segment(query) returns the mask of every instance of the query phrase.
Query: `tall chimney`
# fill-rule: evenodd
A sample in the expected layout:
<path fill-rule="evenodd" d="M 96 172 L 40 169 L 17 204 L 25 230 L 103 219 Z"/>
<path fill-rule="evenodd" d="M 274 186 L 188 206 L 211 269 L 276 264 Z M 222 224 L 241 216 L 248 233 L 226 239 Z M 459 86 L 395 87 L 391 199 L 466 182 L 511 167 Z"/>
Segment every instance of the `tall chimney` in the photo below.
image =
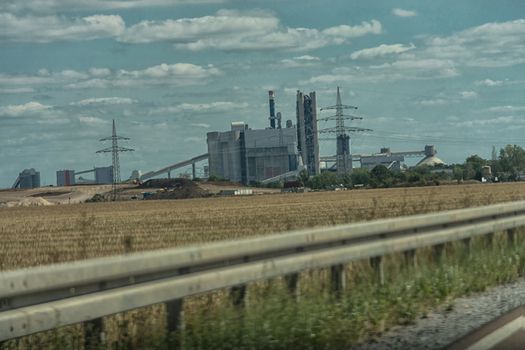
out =
<path fill-rule="evenodd" d="M 276 125 L 275 124 L 276 115 L 275 117 L 275 109 L 274 92 L 275 91 L 272 90 L 268 91 L 269 95 L 269 100 L 270 118 L 269 116 L 270 124 L 270 128 L 275 129 Z"/>

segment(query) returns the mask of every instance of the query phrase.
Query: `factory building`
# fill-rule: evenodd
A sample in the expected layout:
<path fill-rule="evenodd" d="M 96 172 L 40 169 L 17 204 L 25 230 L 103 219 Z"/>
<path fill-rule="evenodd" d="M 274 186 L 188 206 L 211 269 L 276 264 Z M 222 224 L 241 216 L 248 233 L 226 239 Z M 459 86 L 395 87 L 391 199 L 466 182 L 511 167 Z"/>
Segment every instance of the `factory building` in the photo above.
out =
<path fill-rule="evenodd" d="M 112 165 L 107 167 L 98 167 L 94 169 L 95 177 L 95 183 L 100 184 L 112 184 L 113 182 L 113 169 Z"/>
<path fill-rule="evenodd" d="M 319 153 L 318 135 L 317 124 L 317 118 L 316 95 L 314 91 L 307 95 L 298 90 L 297 93 L 296 107 L 297 129 L 298 151 L 309 174 L 311 177 L 320 173 L 319 162 L 320 164 Z"/>
<path fill-rule="evenodd" d="M 40 187 L 40 173 L 33 168 L 29 169 L 26 169 L 21 172 L 15 181 L 12 187 L 13 189 L 17 188 L 24 189 L 29 189 L 33 188 Z"/>
<path fill-rule="evenodd" d="M 57 180 L 57 186 L 70 186 L 75 184 L 75 171 L 73 170 L 59 170 L 56 172 Z"/>
<path fill-rule="evenodd" d="M 405 155 L 401 153 L 392 153 L 389 148 L 381 148 L 380 153 L 369 155 L 361 155 L 360 160 L 361 168 L 365 168 L 371 170 L 378 165 L 383 165 L 389 169 L 395 171 L 401 171 L 401 165 L 405 160 Z"/>
<path fill-rule="evenodd" d="M 293 126 L 285 129 L 275 128 L 252 130 L 243 122 L 231 123 L 231 131 L 223 132 L 211 132 L 207 134 L 209 161 L 209 175 L 247 184 L 261 181 L 265 179 L 277 176 L 287 172 L 296 170 L 299 164 L 297 146 L 297 130 Z"/>
<path fill-rule="evenodd" d="M 395 171 L 400 171 L 406 157 L 417 157 L 424 156 L 425 158 L 418 162 L 416 166 L 420 166 L 424 165 L 429 166 L 443 165 L 445 163 L 434 155 L 438 154 L 434 145 L 426 145 L 422 151 L 409 151 L 391 152 L 390 148 L 386 147 L 381 148 L 379 153 L 371 154 L 367 155 L 363 154 L 358 154 L 354 155 L 354 160 L 360 160 L 361 168 L 372 169 L 377 165 L 383 165 L 389 169 Z"/>

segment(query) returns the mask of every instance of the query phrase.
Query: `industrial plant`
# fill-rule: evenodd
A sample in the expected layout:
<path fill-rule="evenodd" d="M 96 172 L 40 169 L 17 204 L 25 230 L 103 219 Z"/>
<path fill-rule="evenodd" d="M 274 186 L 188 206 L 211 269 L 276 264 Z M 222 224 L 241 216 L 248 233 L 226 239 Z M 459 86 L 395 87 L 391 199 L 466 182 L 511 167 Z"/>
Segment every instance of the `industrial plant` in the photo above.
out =
<path fill-rule="evenodd" d="M 268 91 L 269 121 L 267 129 L 251 129 L 247 123 L 240 121 L 232 122 L 228 131 L 213 131 L 207 133 L 207 153 L 155 170 L 143 173 L 137 170 L 133 171 L 130 180 L 143 181 L 166 174 L 169 180 L 173 171 L 191 165 L 191 178 L 197 178 L 196 164 L 203 161 L 209 161 L 204 167 L 204 177 L 214 177 L 248 185 L 258 183 L 267 184 L 273 182 L 298 179 L 301 170 L 312 177 L 326 171 L 335 172 L 340 175 L 351 173 L 356 161 L 361 168 L 371 169 L 378 165 L 383 165 L 392 171 L 402 171 L 406 157 L 424 157 L 417 165 L 437 165 L 444 164 L 436 155 L 437 151 L 433 145 L 426 145 L 423 150 L 399 151 L 393 152 L 387 147 L 381 148 L 379 153 L 365 154 L 352 152 L 351 133 L 369 132 L 373 130 L 345 124 L 345 120 L 350 122 L 364 118 L 353 114 L 345 114 L 346 110 L 356 111 L 359 107 L 343 104 L 338 86 L 334 105 L 317 109 L 316 91 L 308 93 L 297 90 L 295 105 L 296 113 L 295 122 L 287 119 L 283 126 L 282 114 L 276 110 L 276 95 L 274 90 Z M 80 184 L 113 184 L 113 196 L 116 196 L 116 185 L 121 182 L 120 174 L 119 153 L 134 151 L 132 149 L 119 146 L 117 141 L 130 139 L 117 135 L 115 121 L 113 120 L 112 135 L 99 141 L 111 141 L 111 146 L 97 151 L 97 153 L 111 153 L 113 165 L 78 171 L 70 169 L 61 169 L 56 172 L 56 186 L 70 186 Z M 40 186 L 40 173 L 33 169 L 27 169 L 20 173 L 12 188 L 32 188 Z M 319 156 L 319 142 L 324 140 L 335 141 L 332 155 Z M 322 129 L 318 128 L 318 121 L 335 122 L 335 126 Z M 94 173 L 93 179 L 87 179 L 79 175 Z M 330 134 L 335 134 L 335 138 L 319 138 Z M 333 115 L 324 115 L 330 111 L 336 111 Z"/>
<path fill-rule="evenodd" d="M 12 187 L 14 189 L 18 188 L 23 189 L 28 189 L 40 187 L 40 173 L 33 168 L 29 169 L 26 169 L 22 171 L 16 179 Z"/>

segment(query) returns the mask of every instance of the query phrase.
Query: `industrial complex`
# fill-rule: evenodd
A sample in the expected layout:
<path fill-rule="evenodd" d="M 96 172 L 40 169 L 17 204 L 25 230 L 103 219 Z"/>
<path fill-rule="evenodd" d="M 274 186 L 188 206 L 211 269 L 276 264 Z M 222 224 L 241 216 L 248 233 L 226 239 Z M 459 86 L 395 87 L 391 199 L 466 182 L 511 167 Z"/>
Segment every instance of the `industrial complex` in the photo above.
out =
<path fill-rule="evenodd" d="M 134 169 L 130 180 L 143 181 L 166 174 L 169 179 L 173 171 L 192 165 L 191 177 L 196 178 L 196 164 L 203 161 L 209 161 L 204 167 L 204 177 L 210 176 L 244 184 L 267 183 L 297 178 L 301 171 L 306 171 L 309 176 L 314 176 L 326 171 L 332 171 L 340 174 L 351 173 L 355 162 L 359 162 L 361 168 L 371 169 L 378 165 L 383 165 L 392 171 L 402 171 L 406 157 L 424 157 L 417 165 L 433 165 L 444 164 L 436 155 L 437 151 L 433 145 L 426 145 L 422 151 L 401 151 L 393 152 L 387 147 L 381 148 L 379 153 L 371 154 L 352 153 L 350 133 L 373 131 L 369 129 L 345 125 L 345 121 L 362 120 L 360 116 L 344 114 L 345 110 L 357 110 L 357 106 L 343 105 L 339 88 L 337 86 L 336 105 L 317 109 L 316 91 L 307 94 L 298 90 L 296 96 L 296 121 L 286 120 L 283 127 L 282 114 L 276 111 L 275 91 L 268 91 L 269 117 L 269 126 L 263 129 L 252 129 L 244 121 L 232 122 L 228 131 L 215 131 L 207 133 L 207 153 L 156 170 L 143 173 Z M 120 183 L 119 153 L 134 150 L 118 146 L 118 140 L 129 140 L 117 135 L 114 120 L 112 135 L 99 141 L 111 141 L 111 146 L 96 153 L 112 153 L 112 165 L 79 171 L 68 169 L 61 169 L 56 172 L 57 186 L 69 186 L 79 184 L 115 184 Z M 20 173 L 12 187 L 17 188 L 32 188 L 40 186 L 40 173 L 34 169 L 26 169 Z M 335 140 L 334 154 L 323 156 L 319 155 L 319 144 L 320 140 Z M 318 121 L 334 121 L 336 126 L 318 130 Z M 318 135 L 335 134 L 335 139 L 323 139 Z M 86 179 L 79 175 L 94 173 L 94 179 Z M 334 115 L 325 116 L 326 111 L 335 111 Z"/>

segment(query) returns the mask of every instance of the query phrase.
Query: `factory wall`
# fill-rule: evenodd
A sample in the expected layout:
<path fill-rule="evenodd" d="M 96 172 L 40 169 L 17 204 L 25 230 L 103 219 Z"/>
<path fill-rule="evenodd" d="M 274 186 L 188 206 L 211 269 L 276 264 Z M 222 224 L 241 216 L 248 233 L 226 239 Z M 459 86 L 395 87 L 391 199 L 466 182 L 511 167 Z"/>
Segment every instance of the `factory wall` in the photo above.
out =
<path fill-rule="evenodd" d="M 101 167 L 95 168 L 95 182 L 98 184 L 112 184 L 113 182 L 113 169 L 112 165 L 107 167 Z"/>
<path fill-rule="evenodd" d="M 207 138 L 209 158 L 209 176 L 215 176 L 233 181 L 245 183 L 260 181 L 297 169 L 298 163 L 297 140 L 297 132 L 295 128 L 277 129 L 264 129 L 254 130 L 235 127 L 235 130 L 224 132 L 211 132 L 207 134 Z"/>

